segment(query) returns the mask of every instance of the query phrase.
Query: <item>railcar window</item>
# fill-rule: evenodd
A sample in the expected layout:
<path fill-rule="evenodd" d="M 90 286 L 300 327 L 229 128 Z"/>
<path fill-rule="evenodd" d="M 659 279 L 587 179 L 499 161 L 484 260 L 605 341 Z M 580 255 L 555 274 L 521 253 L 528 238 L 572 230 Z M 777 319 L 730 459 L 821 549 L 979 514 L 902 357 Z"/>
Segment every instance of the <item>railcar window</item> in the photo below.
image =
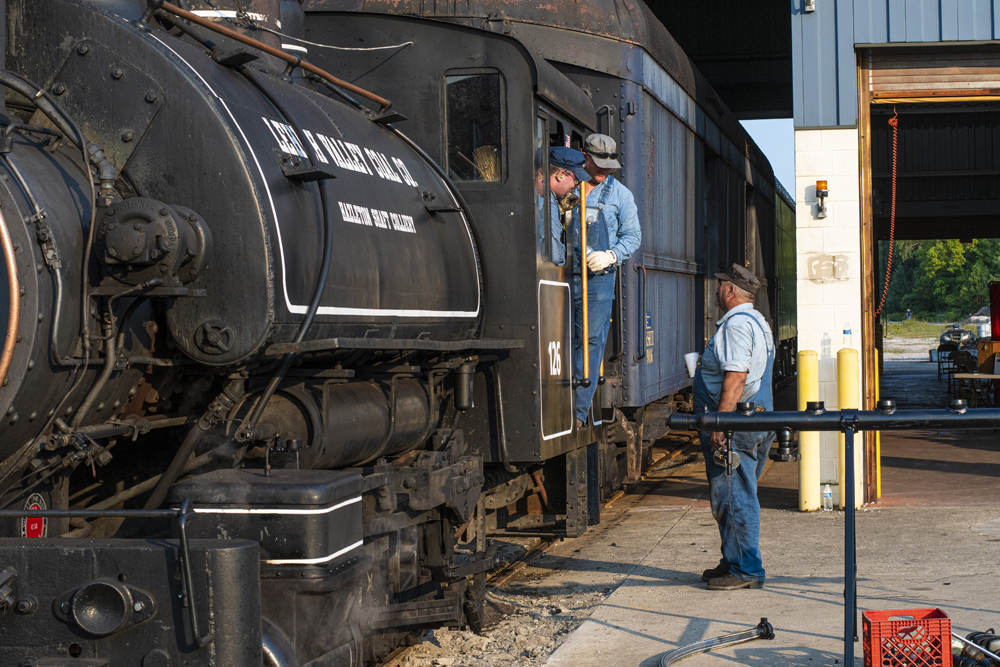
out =
<path fill-rule="evenodd" d="M 535 215 L 539 254 L 547 257 L 551 255 L 550 245 L 551 237 L 547 232 L 548 227 L 547 223 L 549 208 L 546 204 L 550 198 L 549 191 L 547 154 L 547 148 L 544 144 L 546 119 L 539 116 L 536 121 L 534 149 L 535 197 Z"/>
<path fill-rule="evenodd" d="M 451 177 L 457 180 L 495 182 L 501 181 L 503 173 L 502 119 L 502 85 L 499 73 L 478 74 L 446 76 L 448 167 Z"/>

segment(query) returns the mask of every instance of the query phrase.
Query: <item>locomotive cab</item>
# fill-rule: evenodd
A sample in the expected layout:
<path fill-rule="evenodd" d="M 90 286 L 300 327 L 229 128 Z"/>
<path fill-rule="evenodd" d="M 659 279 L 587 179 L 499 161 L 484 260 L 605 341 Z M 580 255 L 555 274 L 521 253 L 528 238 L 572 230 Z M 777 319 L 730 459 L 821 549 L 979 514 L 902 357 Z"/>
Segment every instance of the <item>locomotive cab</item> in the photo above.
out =
<path fill-rule="evenodd" d="M 572 217 L 550 211 L 548 148 L 554 145 L 581 149 L 584 137 L 597 129 L 596 113 L 587 93 L 518 41 L 504 34 L 491 34 L 461 26 L 373 14 L 324 11 L 324 3 L 306 3 L 306 39 L 317 43 L 358 46 L 402 45 L 397 53 L 389 49 L 336 53 L 336 63 L 353 78 L 372 88 L 391 87 L 400 106 L 422 119 L 419 124 L 401 124 L 420 145 L 444 165 L 474 213 L 486 285 L 485 326 L 490 338 L 523 338 L 526 348 L 477 366 L 473 394 L 475 404 L 488 409 L 460 417 L 467 440 L 487 465 L 487 505 L 496 528 L 524 529 L 548 526 L 576 535 L 598 519 L 600 407 L 596 400 L 587 427 L 577 429 L 574 414 L 572 270 L 566 258 L 572 256 Z M 310 56 L 333 67 L 334 59 L 323 49 L 313 48 Z M 537 491 L 524 498 L 510 492 L 511 488 Z M 470 67 L 455 68 L 455 63 L 470 63 Z"/>

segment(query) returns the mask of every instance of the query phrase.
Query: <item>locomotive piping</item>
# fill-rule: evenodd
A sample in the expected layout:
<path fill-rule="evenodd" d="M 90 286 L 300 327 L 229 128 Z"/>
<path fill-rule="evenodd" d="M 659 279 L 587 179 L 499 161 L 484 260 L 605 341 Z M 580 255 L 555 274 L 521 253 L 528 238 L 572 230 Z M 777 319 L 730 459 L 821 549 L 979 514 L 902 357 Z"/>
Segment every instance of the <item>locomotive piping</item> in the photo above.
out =
<path fill-rule="evenodd" d="M 20 288 L 17 271 L 17 267 L 11 235 L 4 214 L 0 211 L 0 243 L 7 269 L 9 310 L 8 324 L 2 354 L 0 354 L 0 386 L 4 384 L 11 365 L 20 321 Z"/>
<path fill-rule="evenodd" d="M 325 290 L 332 258 L 333 240 L 334 235 L 333 220 L 329 210 L 326 194 L 326 179 L 320 179 L 317 184 L 325 226 L 324 250 L 320 271 L 309 306 L 292 344 L 301 343 L 310 327 L 319 309 L 321 300 Z M 241 431 L 256 427 L 271 398 L 296 357 L 295 353 L 288 353 L 276 374 L 270 380 Z M 273 97 L 249 70 L 243 67 L 240 72 L 275 108 L 286 120 L 297 134 L 305 136 L 298 124 L 279 101 Z M 305 142 L 310 146 L 307 150 L 314 154 L 309 157 L 315 166 L 316 162 L 314 149 L 310 142 Z"/>
<path fill-rule="evenodd" d="M 237 32 L 207 20 L 168 2 L 163 2 L 162 9 L 170 13 L 197 24 L 212 31 L 255 48 L 289 63 L 295 63 L 298 57 L 267 45 L 257 40 L 244 36 Z M 338 78 L 308 62 L 302 61 L 300 66 L 305 70 L 322 77 L 331 83 L 378 103 L 385 110 L 391 107 L 391 101 Z"/>

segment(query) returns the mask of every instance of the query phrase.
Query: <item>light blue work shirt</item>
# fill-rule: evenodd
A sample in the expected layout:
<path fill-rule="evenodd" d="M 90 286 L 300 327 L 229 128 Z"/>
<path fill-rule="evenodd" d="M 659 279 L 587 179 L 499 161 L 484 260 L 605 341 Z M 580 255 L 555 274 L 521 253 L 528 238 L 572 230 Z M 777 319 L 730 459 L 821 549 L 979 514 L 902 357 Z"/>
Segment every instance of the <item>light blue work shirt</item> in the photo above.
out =
<path fill-rule="evenodd" d="M 726 372 L 748 372 L 744 390 L 739 400 L 747 401 L 757 393 L 766 369 L 769 351 L 774 346 L 772 333 L 762 314 L 754 309 L 752 304 L 746 303 L 731 308 L 717 323 L 718 329 L 703 353 L 701 361 L 701 373 L 708 393 L 717 403 L 721 397 L 723 382 Z M 738 313 L 748 314 L 734 317 Z M 751 317 L 757 322 L 752 322 Z"/>
<path fill-rule="evenodd" d="M 617 266 L 634 254 L 641 244 L 642 233 L 633 194 L 616 179 L 612 182 L 611 189 L 603 205 L 604 218 L 607 229 L 610 248 L 617 257 Z M 607 179 L 588 191 L 586 202 L 588 219 L 596 222 L 602 193 L 611 179 Z M 574 212 L 575 229 L 579 230 L 579 207 Z M 575 244 L 577 256 L 579 256 L 579 237 Z M 588 242 L 588 246 L 594 249 L 594 243 Z"/>

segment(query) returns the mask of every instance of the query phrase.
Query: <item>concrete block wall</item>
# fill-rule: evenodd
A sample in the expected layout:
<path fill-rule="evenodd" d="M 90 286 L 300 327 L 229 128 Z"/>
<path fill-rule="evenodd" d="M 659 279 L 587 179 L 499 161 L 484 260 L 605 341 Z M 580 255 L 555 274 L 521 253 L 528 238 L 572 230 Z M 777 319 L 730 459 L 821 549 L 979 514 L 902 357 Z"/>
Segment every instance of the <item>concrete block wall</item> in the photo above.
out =
<path fill-rule="evenodd" d="M 800 350 L 814 350 L 819 353 L 820 398 L 828 409 L 838 409 L 836 373 L 836 354 L 844 345 L 843 327 L 849 322 L 852 333 L 852 347 L 861 353 L 861 236 L 859 170 L 859 136 L 856 128 L 795 130 L 795 153 L 796 183 L 795 187 L 798 270 L 798 345 Z M 832 485 L 835 503 L 838 499 L 838 437 L 836 433 L 821 433 L 821 483 Z M 826 200 L 827 218 L 819 219 L 815 184 L 817 180 L 827 180 L 830 195 Z"/>

